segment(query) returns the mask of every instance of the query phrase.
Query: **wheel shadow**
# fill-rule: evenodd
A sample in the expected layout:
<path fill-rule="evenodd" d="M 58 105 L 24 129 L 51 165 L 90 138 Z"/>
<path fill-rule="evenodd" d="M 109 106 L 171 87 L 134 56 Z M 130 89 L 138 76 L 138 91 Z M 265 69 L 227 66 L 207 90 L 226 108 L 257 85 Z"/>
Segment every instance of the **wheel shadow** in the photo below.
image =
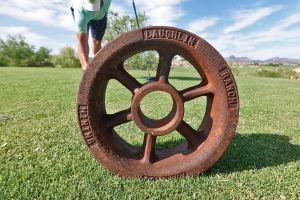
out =
<path fill-rule="evenodd" d="M 189 77 L 175 76 L 171 76 L 168 78 L 172 80 L 176 80 L 191 81 L 201 81 L 201 78 L 199 77 Z"/>
<path fill-rule="evenodd" d="M 290 144 L 290 138 L 279 134 L 268 134 L 256 133 L 254 134 L 237 134 L 233 140 L 230 146 L 222 158 L 209 170 L 204 174 L 229 173 L 236 172 L 240 172 L 246 170 L 257 169 L 261 169 L 266 167 L 277 166 L 283 164 L 294 162 L 300 159 L 300 145 Z"/>
<path fill-rule="evenodd" d="M 240 172 L 245 170 L 258 169 L 286 164 L 292 162 L 294 162 L 300 159 L 300 145 L 291 144 L 289 137 L 279 134 L 256 133 L 250 134 L 241 134 L 237 133 L 229 147 L 221 159 L 211 168 L 203 174 L 206 175 L 224 173 Z M 160 144 L 160 148 L 167 148 L 176 146 L 186 141 L 181 138 L 175 141 L 170 141 Z"/>
<path fill-rule="evenodd" d="M 201 81 L 201 78 L 199 77 L 187 77 L 175 76 L 171 76 L 170 75 L 169 80 L 176 80 L 191 81 Z M 144 79 L 148 79 L 148 77 L 144 76 L 138 78 Z"/>

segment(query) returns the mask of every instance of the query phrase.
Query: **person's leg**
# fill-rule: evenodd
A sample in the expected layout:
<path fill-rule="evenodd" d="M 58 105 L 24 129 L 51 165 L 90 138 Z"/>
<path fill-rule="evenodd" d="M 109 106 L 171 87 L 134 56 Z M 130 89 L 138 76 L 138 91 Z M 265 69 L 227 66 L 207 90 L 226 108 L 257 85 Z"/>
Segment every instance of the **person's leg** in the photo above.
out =
<path fill-rule="evenodd" d="M 88 26 L 89 16 L 83 11 L 77 8 L 74 8 L 72 11 L 73 16 L 75 21 L 76 37 L 77 43 L 77 49 L 78 55 L 81 65 L 82 69 L 85 70 L 88 68 L 89 64 L 89 56 L 88 33 Z"/>
<path fill-rule="evenodd" d="M 92 47 L 94 55 L 101 49 L 102 45 L 101 46 L 102 40 L 102 39 L 104 35 L 107 25 L 107 16 L 106 16 L 99 20 L 94 20 L 90 21 L 91 32 L 92 36 L 92 41 L 93 45 Z"/>
<path fill-rule="evenodd" d="M 97 52 L 101 49 L 102 45 L 101 46 L 102 40 L 98 40 L 98 39 L 92 37 L 92 41 L 93 45 L 92 48 L 93 46 L 93 52 L 95 56 Z"/>
<path fill-rule="evenodd" d="M 82 33 L 78 32 L 76 33 L 77 43 L 77 47 L 79 59 L 83 70 L 86 70 L 88 68 L 89 62 L 89 51 L 88 38 L 88 34 L 86 33 Z"/>

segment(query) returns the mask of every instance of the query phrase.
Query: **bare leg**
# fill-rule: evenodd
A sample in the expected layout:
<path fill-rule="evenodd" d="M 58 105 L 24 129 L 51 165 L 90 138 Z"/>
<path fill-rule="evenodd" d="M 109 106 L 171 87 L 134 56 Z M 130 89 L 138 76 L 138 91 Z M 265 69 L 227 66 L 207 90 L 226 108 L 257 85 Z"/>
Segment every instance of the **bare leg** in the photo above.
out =
<path fill-rule="evenodd" d="M 88 38 L 88 34 L 86 33 L 81 33 L 77 32 L 76 35 L 78 47 L 78 53 L 81 65 L 83 70 L 86 70 L 88 68 L 89 62 L 89 51 Z"/>
<path fill-rule="evenodd" d="M 103 41 L 99 40 L 98 40 L 94 38 L 92 38 L 93 46 L 93 52 L 95 56 L 96 54 L 101 48 L 101 42 Z"/>

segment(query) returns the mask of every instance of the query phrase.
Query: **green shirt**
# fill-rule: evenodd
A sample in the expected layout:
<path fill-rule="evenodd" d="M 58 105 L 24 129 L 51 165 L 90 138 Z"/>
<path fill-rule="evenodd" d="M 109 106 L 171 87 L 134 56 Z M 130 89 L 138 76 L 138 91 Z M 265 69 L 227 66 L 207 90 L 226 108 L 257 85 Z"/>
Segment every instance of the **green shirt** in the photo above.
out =
<path fill-rule="evenodd" d="M 83 8 L 83 0 L 72 0 L 71 2 L 71 6 L 72 6 L 74 10 L 75 24 L 75 30 L 78 32 L 83 33 L 87 33 L 87 25 L 89 21 L 94 20 L 99 20 L 103 18 L 107 13 L 111 3 L 111 0 L 103 0 L 103 5 L 101 5 L 101 9 L 98 11 L 88 11 Z"/>

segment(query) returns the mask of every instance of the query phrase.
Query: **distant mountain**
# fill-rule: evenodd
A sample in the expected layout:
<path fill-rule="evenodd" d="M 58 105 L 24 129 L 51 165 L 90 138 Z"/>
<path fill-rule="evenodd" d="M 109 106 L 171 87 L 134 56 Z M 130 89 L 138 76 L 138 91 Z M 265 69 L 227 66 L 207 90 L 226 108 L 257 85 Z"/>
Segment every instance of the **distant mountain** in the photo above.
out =
<path fill-rule="evenodd" d="M 254 61 L 250 58 L 246 57 L 237 57 L 233 55 L 225 59 L 229 62 L 235 62 L 245 64 L 251 63 Z"/>
<path fill-rule="evenodd" d="M 263 61 L 263 64 L 271 64 L 269 63 L 278 64 L 300 64 L 300 59 L 283 58 L 276 57 Z"/>
<path fill-rule="evenodd" d="M 280 64 L 291 65 L 295 65 L 300 64 L 300 59 L 283 58 L 277 57 L 272 58 L 265 60 L 256 60 L 246 57 L 237 57 L 233 55 L 227 58 L 226 59 L 227 62 L 234 62 L 244 64 L 253 64 L 251 63 L 260 64 Z"/>

